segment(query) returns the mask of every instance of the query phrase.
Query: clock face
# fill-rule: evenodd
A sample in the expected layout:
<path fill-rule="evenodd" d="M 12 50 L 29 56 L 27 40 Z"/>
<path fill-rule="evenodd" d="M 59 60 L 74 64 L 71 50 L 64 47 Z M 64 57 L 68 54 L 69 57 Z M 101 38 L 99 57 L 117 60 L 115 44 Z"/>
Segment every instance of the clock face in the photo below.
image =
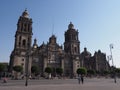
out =
<path fill-rule="evenodd" d="M 37 48 L 36 44 L 34 47 L 35 48 Z"/>

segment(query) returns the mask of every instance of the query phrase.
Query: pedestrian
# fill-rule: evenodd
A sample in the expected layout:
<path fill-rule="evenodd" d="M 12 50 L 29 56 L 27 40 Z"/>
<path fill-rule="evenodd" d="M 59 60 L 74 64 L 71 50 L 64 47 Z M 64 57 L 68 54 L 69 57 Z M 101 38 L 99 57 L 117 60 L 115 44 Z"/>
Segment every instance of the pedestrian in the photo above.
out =
<path fill-rule="evenodd" d="M 3 79 L 3 83 L 7 83 L 7 78 L 5 76 Z"/>
<path fill-rule="evenodd" d="M 81 78 L 82 85 L 84 82 L 84 75 L 82 73 Z"/>
<path fill-rule="evenodd" d="M 78 78 L 78 82 L 80 85 L 80 80 L 81 78 L 79 74 Z"/>

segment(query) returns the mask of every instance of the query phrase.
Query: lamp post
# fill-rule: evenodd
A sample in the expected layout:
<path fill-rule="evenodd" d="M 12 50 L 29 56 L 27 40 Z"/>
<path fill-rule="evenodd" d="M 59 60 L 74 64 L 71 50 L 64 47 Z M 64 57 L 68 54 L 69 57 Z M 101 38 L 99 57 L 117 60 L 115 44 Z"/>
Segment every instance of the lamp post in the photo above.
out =
<path fill-rule="evenodd" d="M 113 56 L 112 55 L 113 44 L 110 44 L 110 51 L 111 55 L 112 65 L 113 66 L 112 68 L 114 79 L 115 84 L 116 82 L 116 74 L 114 68 Z"/>
<path fill-rule="evenodd" d="M 29 61 L 30 49 L 28 49 L 26 55 L 26 77 L 25 86 L 28 86 L 28 75 L 29 77 L 28 73 L 29 63 Z"/>

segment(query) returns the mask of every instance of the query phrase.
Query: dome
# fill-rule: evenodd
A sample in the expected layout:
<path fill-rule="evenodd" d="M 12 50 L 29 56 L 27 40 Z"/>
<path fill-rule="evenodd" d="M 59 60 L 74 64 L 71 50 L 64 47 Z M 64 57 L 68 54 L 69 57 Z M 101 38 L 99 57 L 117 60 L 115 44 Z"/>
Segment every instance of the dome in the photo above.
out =
<path fill-rule="evenodd" d="M 56 39 L 55 35 L 53 35 L 49 38 L 53 38 Z"/>
<path fill-rule="evenodd" d="M 49 38 L 49 42 L 52 43 L 56 43 L 56 39 L 55 35 L 53 35 Z"/>
<path fill-rule="evenodd" d="M 84 54 L 86 56 L 91 56 L 91 54 L 88 50 L 87 52 L 87 48 L 85 47 L 83 52 L 80 54 Z"/>
<path fill-rule="evenodd" d="M 74 29 L 74 26 L 71 21 L 69 25 L 68 24 L 68 29 Z"/>
<path fill-rule="evenodd" d="M 29 15 L 27 9 L 24 9 L 26 10 L 22 13 L 22 17 L 29 18 Z"/>
<path fill-rule="evenodd" d="M 37 39 L 35 37 L 33 47 L 36 48 L 38 47 L 37 43 Z"/>

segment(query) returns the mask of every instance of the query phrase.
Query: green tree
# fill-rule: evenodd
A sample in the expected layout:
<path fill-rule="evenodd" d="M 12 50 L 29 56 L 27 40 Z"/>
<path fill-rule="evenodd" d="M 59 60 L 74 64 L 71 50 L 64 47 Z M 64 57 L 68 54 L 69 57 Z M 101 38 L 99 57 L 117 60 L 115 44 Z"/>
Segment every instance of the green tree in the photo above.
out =
<path fill-rule="evenodd" d="M 23 68 L 22 66 L 18 65 L 17 65 L 13 67 L 13 70 L 17 72 L 22 72 Z"/>
<path fill-rule="evenodd" d="M 116 73 L 120 73 L 120 68 L 116 68 L 115 71 Z"/>
<path fill-rule="evenodd" d="M 110 72 L 107 70 L 105 70 L 103 71 L 104 75 L 108 75 Z"/>
<path fill-rule="evenodd" d="M 23 67 L 19 65 L 17 65 L 13 67 L 13 70 L 16 72 L 15 79 L 18 79 L 18 73 L 22 72 L 23 71 Z"/>
<path fill-rule="evenodd" d="M 0 64 L 0 80 L 2 76 L 1 77 L 2 73 L 2 71 L 3 73 L 5 69 L 5 65 L 1 63 Z"/>
<path fill-rule="evenodd" d="M 39 72 L 39 67 L 35 65 L 34 64 L 31 68 L 31 72 L 35 75 L 37 75 Z"/>
<path fill-rule="evenodd" d="M 61 76 L 63 72 L 63 69 L 61 68 L 56 68 L 56 73 L 60 75 Z"/>
<path fill-rule="evenodd" d="M 51 78 L 52 68 L 48 67 L 46 67 L 45 70 L 46 73 L 48 73 L 48 78 Z"/>
<path fill-rule="evenodd" d="M 49 67 L 46 67 L 45 70 L 46 73 L 50 74 L 52 71 L 53 70 Z"/>
<path fill-rule="evenodd" d="M 77 69 L 77 74 L 80 75 L 78 74 L 84 75 L 82 74 L 86 75 L 87 73 L 87 72 L 86 68 L 82 67 Z"/>
<path fill-rule="evenodd" d="M 118 78 L 119 76 L 120 78 L 120 68 L 116 68 L 115 71 L 115 72 Z"/>
<path fill-rule="evenodd" d="M 0 72 L 3 72 L 5 69 L 5 65 L 1 63 L 0 64 Z"/>

